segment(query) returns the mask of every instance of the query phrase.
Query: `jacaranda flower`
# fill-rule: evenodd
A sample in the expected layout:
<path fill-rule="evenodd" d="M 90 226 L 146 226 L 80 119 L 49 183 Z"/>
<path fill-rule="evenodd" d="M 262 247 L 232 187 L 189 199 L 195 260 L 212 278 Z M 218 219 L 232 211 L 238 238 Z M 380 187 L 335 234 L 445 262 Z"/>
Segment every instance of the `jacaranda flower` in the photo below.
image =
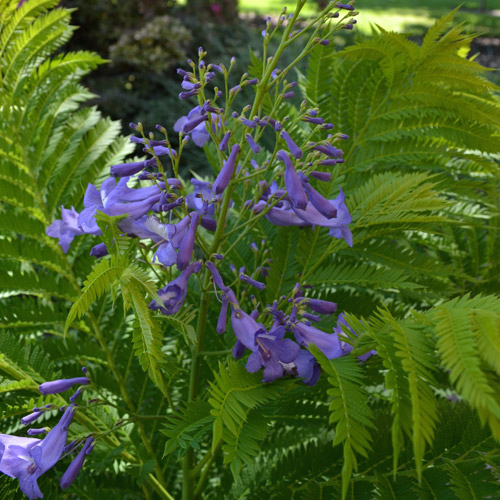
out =
<path fill-rule="evenodd" d="M 285 173 L 285 184 L 290 198 L 294 207 L 298 208 L 305 209 L 308 202 L 307 196 L 301 183 L 298 175 L 289 156 L 284 150 L 279 150 L 276 157 L 284 163 L 286 168 Z"/>
<path fill-rule="evenodd" d="M 263 377 L 263 382 L 270 382 L 282 376 L 284 371 L 282 363 L 290 363 L 296 359 L 300 351 L 300 347 L 290 339 L 283 339 L 285 332 L 285 327 L 280 327 L 270 332 L 257 333 L 255 340 L 257 347 L 249 357 L 246 366 L 247 371 L 252 373 L 257 371 L 264 366 Z"/>
<path fill-rule="evenodd" d="M 84 464 L 85 456 L 91 452 L 93 448 L 93 444 L 94 440 L 92 437 L 89 437 L 78 454 L 71 463 L 68 468 L 63 475 L 60 481 L 60 485 L 63 490 L 68 488 L 73 482 L 76 478 Z"/>
<path fill-rule="evenodd" d="M 239 144 L 234 144 L 228 157 L 213 184 L 213 189 L 216 195 L 222 194 L 228 185 L 233 175 L 235 169 L 236 161 L 240 148 Z"/>
<path fill-rule="evenodd" d="M 0 434 L 0 472 L 19 480 L 21 490 L 30 500 L 44 497 L 37 484 L 39 477 L 55 465 L 61 456 L 66 443 L 69 426 L 76 410 L 70 405 L 65 411 L 59 422 L 47 435 L 43 440 Z"/>
<path fill-rule="evenodd" d="M 84 234 L 84 232 L 78 223 L 79 215 L 74 208 L 68 209 L 61 207 L 61 219 L 54 221 L 46 230 L 46 234 L 51 237 L 58 238 L 59 240 L 59 244 L 65 253 L 67 253 L 71 243 L 76 235 Z"/>
<path fill-rule="evenodd" d="M 42 383 L 39 387 L 39 392 L 43 395 L 60 393 L 65 391 L 77 384 L 82 385 L 87 385 L 90 383 L 90 379 L 87 377 L 76 377 L 78 378 L 65 379 L 61 379 Z"/>
<path fill-rule="evenodd" d="M 177 266 L 180 271 L 186 269 L 190 262 L 193 254 L 196 231 L 197 229 L 200 216 L 197 212 L 191 212 L 190 217 L 191 218 L 189 227 L 180 245 L 179 250 L 177 256 Z"/>
<path fill-rule="evenodd" d="M 190 133 L 195 144 L 200 147 L 203 147 L 210 138 L 209 132 L 207 130 L 204 121 L 209 118 L 207 114 L 203 115 L 201 106 L 196 106 L 189 112 L 187 116 L 183 116 L 177 120 L 174 126 L 174 130 L 177 132 Z M 194 93 L 193 95 L 199 91 L 193 90 L 184 94 Z M 190 126 L 198 120 L 200 120 L 194 127 Z M 185 129 L 186 125 L 188 129 Z"/>
<path fill-rule="evenodd" d="M 162 303 L 161 305 L 153 300 L 149 305 L 150 309 L 155 310 L 159 310 L 166 315 L 172 315 L 179 311 L 186 298 L 187 292 L 187 285 L 189 277 L 194 273 L 198 273 L 201 268 L 201 262 L 196 262 L 191 264 L 175 279 L 169 283 L 163 288 L 158 291 L 159 298 L 161 299 Z"/>
<path fill-rule="evenodd" d="M 314 327 L 301 322 L 296 322 L 291 328 L 299 345 L 307 346 L 311 343 L 315 344 L 329 360 L 335 358 L 342 356 L 343 352 L 337 335 L 333 333 L 332 334 L 326 333 Z"/>

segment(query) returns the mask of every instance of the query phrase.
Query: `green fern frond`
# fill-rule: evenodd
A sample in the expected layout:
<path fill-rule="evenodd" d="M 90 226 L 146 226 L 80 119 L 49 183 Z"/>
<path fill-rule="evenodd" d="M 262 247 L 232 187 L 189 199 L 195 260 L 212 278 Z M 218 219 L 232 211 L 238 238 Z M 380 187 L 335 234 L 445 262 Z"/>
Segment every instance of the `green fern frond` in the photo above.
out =
<path fill-rule="evenodd" d="M 373 426 L 371 411 L 368 405 L 368 396 L 363 387 L 362 371 L 357 360 L 349 357 L 328 360 L 324 354 L 312 343 L 309 347 L 312 353 L 318 361 L 328 377 L 331 387 L 327 392 L 332 398 L 329 408 L 331 412 L 329 422 L 335 424 L 335 437 L 333 441 L 333 446 L 343 444 L 342 491 L 342 500 L 346 497 L 353 470 L 357 471 L 359 465 L 355 454 L 360 454 L 366 457 L 370 448 L 371 437 L 369 431 Z"/>
<path fill-rule="evenodd" d="M 78 317 L 82 317 L 105 291 L 113 284 L 119 280 L 125 269 L 122 263 L 119 259 L 112 255 L 110 259 L 103 259 L 97 262 L 85 281 L 81 294 L 71 308 L 66 321 L 64 329 L 66 333 L 74 320 Z"/>
<path fill-rule="evenodd" d="M 198 400 L 187 403 L 175 414 L 167 418 L 167 422 L 162 430 L 163 434 L 170 438 L 165 444 L 164 457 L 178 450 L 176 455 L 178 459 L 182 458 L 190 448 L 195 449 L 200 449 L 202 440 L 211 429 L 213 418 L 210 414 L 210 405 L 205 401 L 201 400 Z"/>
<path fill-rule="evenodd" d="M 445 369 L 449 370 L 451 382 L 456 385 L 458 391 L 477 411 L 483 423 L 488 423 L 495 438 L 500 440 L 500 407 L 497 396 L 497 390 L 499 386 L 499 372 L 500 346 L 498 341 L 500 330 L 500 300 L 493 296 L 479 296 L 471 298 L 467 295 L 439 305 L 429 312 L 429 316 L 435 323 L 435 331 L 437 338 L 437 347 Z"/>
<path fill-rule="evenodd" d="M 228 359 L 227 366 L 219 362 L 219 372 L 215 374 L 215 381 L 210 383 L 209 402 L 212 407 L 210 414 L 214 416 L 212 449 L 216 449 L 223 441 L 224 463 L 229 463 L 233 476 L 237 478 L 244 464 L 250 464 L 259 451 L 259 441 L 263 440 L 267 431 L 268 420 L 261 413 L 252 411 L 261 405 L 278 397 L 285 389 L 288 384 L 282 381 L 266 384 L 261 383 L 261 374 L 250 374 L 238 363 Z"/>

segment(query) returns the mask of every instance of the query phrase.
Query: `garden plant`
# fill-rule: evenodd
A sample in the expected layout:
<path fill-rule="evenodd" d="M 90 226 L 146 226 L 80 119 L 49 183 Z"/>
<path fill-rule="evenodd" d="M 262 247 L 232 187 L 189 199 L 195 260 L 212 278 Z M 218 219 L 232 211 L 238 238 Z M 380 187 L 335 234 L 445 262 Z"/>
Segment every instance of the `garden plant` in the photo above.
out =
<path fill-rule="evenodd" d="M 500 195 L 499 186 L 500 107 L 497 88 L 469 52 L 473 37 L 462 24 L 452 24 L 455 11 L 436 21 L 419 44 L 376 25 L 371 36 L 336 52 L 334 40 L 355 28 L 361 14 L 352 3 L 330 2 L 312 18 L 300 18 L 305 0 L 265 24 L 260 52 L 252 52 L 248 72 L 237 74 L 235 58 L 211 60 L 210 47 L 203 47 L 178 69 L 180 100 L 189 104 L 189 111 L 149 130 L 139 122 L 130 124 L 131 136 L 120 136 L 121 125 L 84 103 L 94 97 L 81 83 L 82 77 L 105 61 L 92 52 L 64 52 L 63 45 L 71 36 L 70 9 L 58 6 L 58 0 L 0 0 L 0 483 L 0 499 L 40 498 L 205 500 L 302 499 L 487 499 L 500 497 L 500 297 Z M 183 164 L 187 148 L 201 148 L 204 160 L 199 164 Z"/>

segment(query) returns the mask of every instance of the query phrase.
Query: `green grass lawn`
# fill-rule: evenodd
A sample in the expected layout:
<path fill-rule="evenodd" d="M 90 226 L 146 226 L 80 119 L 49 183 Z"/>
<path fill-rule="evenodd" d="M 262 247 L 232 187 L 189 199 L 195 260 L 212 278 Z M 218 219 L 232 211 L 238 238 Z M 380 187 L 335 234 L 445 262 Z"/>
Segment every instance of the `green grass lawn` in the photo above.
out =
<path fill-rule="evenodd" d="M 422 33 L 425 27 L 432 25 L 435 19 L 449 12 L 460 4 L 460 0 L 357 0 L 355 6 L 360 12 L 357 29 L 362 32 L 370 32 L 372 23 L 376 23 L 385 28 L 391 30 L 410 33 Z M 465 21 L 470 24 L 473 31 L 482 32 L 491 36 L 500 36 L 500 12 L 495 16 L 487 14 L 481 14 L 467 11 L 480 8 L 480 0 L 465 0 L 461 11 L 457 16 L 457 21 Z M 288 2 L 281 0 L 240 0 L 240 11 L 244 13 L 255 12 L 264 15 L 277 15 L 286 4 L 290 12 L 296 4 L 292 1 Z M 315 13 L 317 3 L 311 0 L 306 6 L 303 11 L 306 16 Z M 486 6 L 488 10 L 500 10 L 500 0 L 486 0 Z"/>

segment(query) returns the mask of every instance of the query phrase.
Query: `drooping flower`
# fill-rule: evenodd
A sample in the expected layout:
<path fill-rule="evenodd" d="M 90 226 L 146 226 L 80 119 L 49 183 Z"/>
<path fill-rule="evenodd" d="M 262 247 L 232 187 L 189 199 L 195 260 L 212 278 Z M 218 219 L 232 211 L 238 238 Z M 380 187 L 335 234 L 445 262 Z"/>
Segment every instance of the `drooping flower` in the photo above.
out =
<path fill-rule="evenodd" d="M 213 189 L 216 195 L 222 194 L 228 185 L 233 175 L 235 169 L 236 161 L 240 148 L 239 144 L 234 144 L 228 157 L 213 184 Z"/>
<path fill-rule="evenodd" d="M 37 484 L 39 477 L 55 465 L 61 456 L 67 439 L 68 430 L 75 411 L 70 405 L 65 411 L 59 422 L 47 435 L 43 440 L 35 438 L 29 438 L 0 434 L 0 472 L 19 480 L 21 490 L 30 500 L 44 497 Z"/>
<path fill-rule="evenodd" d="M 248 143 L 253 152 L 253 153 L 258 154 L 261 150 L 260 146 L 256 143 L 252 135 L 247 133 L 245 136 L 246 140 Z"/>
<path fill-rule="evenodd" d="M 187 285 L 189 277 L 194 273 L 198 273 L 201 268 L 201 262 L 194 262 L 187 267 L 179 276 L 157 292 L 162 302 L 162 305 L 153 300 L 149 305 L 149 308 L 153 310 L 159 310 L 166 315 L 172 315 L 179 311 L 186 298 L 187 292 Z"/>
<path fill-rule="evenodd" d="M 26 426 L 32 423 L 38 419 L 43 413 L 42 411 L 32 411 L 34 412 L 30 414 L 25 416 L 26 417 L 21 418 L 21 423 Z"/>
<path fill-rule="evenodd" d="M 331 359 L 339 357 L 343 355 L 342 348 L 338 336 L 334 333 L 326 333 L 310 325 L 308 325 L 302 322 L 295 322 L 291 328 L 299 345 L 307 346 L 312 343 L 318 347 L 328 359 Z"/>
<path fill-rule="evenodd" d="M 337 304 L 333 302 L 319 299 L 315 299 L 303 297 L 301 297 L 299 302 L 306 304 L 309 308 L 318 313 L 323 314 L 333 314 L 337 309 Z"/>
<path fill-rule="evenodd" d="M 293 209 L 300 218 L 312 225 L 316 225 L 330 228 L 329 235 L 339 239 L 344 238 L 348 245 L 352 247 L 352 234 L 347 225 L 352 221 L 352 218 L 345 203 L 345 195 L 340 187 L 340 193 L 335 200 L 328 200 L 337 211 L 336 217 L 329 219 L 322 214 L 309 202 L 304 210 L 293 206 Z"/>
<path fill-rule="evenodd" d="M 310 201 L 315 208 L 323 215 L 328 219 L 334 218 L 337 214 L 337 210 L 329 200 L 324 197 L 310 185 L 309 179 L 304 174 L 300 173 L 300 178 L 303 186 L 307 194 Z"/>
<path fill-rule="evenodd" d="M 257 345 L 255 340 L 257 332 L 263 334 L 267 333 L 263 325 L 255 321 L 252 317 L 242 310 L 240 309 L 239 305 L 236 306 L 232 305 L 231 322 L 235 335 L 240 343 L 245 347 L 255 352 Z"/>
<path fill-rule="evenodd" d="M 247 371 L 252 373 L 257 371 L 264 366 L 263 375 L 263 382 L 270 382 L 282 376 L 284 371 L 283 364 L 290 363 L 296 359 L 300 351 L 300 347 L 292 340 L 287 338 L 283 339 L 285 332 L 285 327 L 279 327 L 269 333 L 258 333 L 254 336 L 257 347 L 249 357 L 246 366 Z"/>
<path fill-rule="evenodd" d="M 190 133 L 195 144 L 200 147 L 204 146 L 206 142 L 211 138 L 204 122 L 208 119 L 208 115 L 202 113 L 202 109 L 201 106 L 196 106 L 189 112 L 187 116 L 183 116 L 177 120 L 174 126 L 174 130 L 177 132 Z M 185 93 L 195 95 L 199 90 L 193 90 Z"/>
<path fill-rule="evenodd" d="M 226 331 L 227 317 L 228 309 L 229 305 L 229 301 L 228 297 L 224 294 L 222 297 L 222 303 L 217 323 L 216 330 L 218 334 L 222 334 Z"/>
<path fill-rule="evenodd" d="M 200 216 L 197 212 L 192 212 L 189 217 L 191 218 L 189 227 L 180 245 L 179 250 L 177 256 L 177 266 L 179 270 L 183 270 L 187 268 L 191 260 L 194 248 L 195 237 L 198 224 Z"/>
<path fill-rule="evenodd" d="M 59 240 L 59 244 L 65 253 L 67 253 L 71 243 L 76 235 L 84 234 L 84 232 L 78 223 L 79 214 L 73 207 L 70 209 L 65 209 L 63 205 L 61 208 L 61 219 L 55 220 L 46 230 L 46 234 L 51 237 L 58 238 Z"/>
<path fill-rule="evenodd" d="M 63 490 L 68 488 L 73 483 L 80 471 L 83 466 L 86 455 L 92 451 L 94 441 L 93 437 L 88 437 L 82 448 L 78 454 L 71 463 L 68 468 L 63 475 L 60 481 L 60 485 Z"/>
<path fill-rule="evenodd" d="M 65 379 L 61 379 L 42 383 L 39 387 L 39 392 L 43 395 L 60 393 L 65 391 L 77 384 L 82 385 L 87 385 L 90 383 L 90 379 L 87 377 L 76 377 L 78 378 Z"/>
<path fill-rule="evenodd" d="M 224 135 L 219 145 L 219 150 L 221 151 L 225 151 L 227 148 L 229 141 L 230 138 L 232 134 L 231 131 L 227 131 Z"/>
<path fill-rule="evenodd" d="M 285 372 L 290 375 L 301 377 L 303 382 L 307 385 L 311 386 L 316 384 L 320 376 L 320 368 L 318 362 L 310 352 L 302 349 L 294 361 L 283 365 Z"/>
<path fill-rule="evenodd" d="M 293 140 L 289 134 L 284 130 L 282 130 L 280 135 L 285 141 L 291 153 L 295 158 L 300 159 L 302 158 L 303 154 L 303 152 L 297 145 Z"/>
<path fill-rule="evenodd" d="M 306 194 L 289 156 L 283 149 L 277 152 L 277 158 L 283 162 L 286 168 L 285 173 L 285 184 L 290 198 L 294 207 L 298 208 L 305 209 L 308 202 Z"/>

